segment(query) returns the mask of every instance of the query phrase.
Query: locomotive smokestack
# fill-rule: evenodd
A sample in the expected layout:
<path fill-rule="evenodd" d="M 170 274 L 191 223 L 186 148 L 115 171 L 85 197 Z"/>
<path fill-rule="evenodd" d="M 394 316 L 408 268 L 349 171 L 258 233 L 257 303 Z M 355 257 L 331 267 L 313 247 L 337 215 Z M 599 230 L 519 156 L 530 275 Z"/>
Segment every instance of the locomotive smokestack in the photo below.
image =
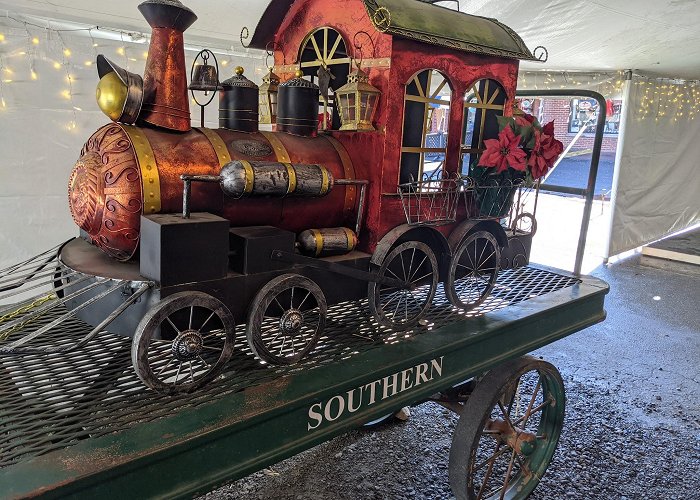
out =
<path fill-rule="evenodd" d="M 140 120 L 146 123 L 172 130 L 185 132 L 191 129 L 184 46 L 184 32 L 197 20 L 197 16 L 178 0 L 147 0 L 138 7 L 152 28 L 152 36 L 147 59 L 144 78 L 144 100 Z"/>

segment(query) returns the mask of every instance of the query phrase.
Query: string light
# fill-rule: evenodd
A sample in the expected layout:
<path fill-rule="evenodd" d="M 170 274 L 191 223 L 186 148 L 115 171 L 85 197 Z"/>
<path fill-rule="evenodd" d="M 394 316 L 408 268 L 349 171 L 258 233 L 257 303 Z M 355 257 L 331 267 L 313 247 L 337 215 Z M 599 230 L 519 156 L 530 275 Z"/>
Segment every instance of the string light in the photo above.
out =
<path fill-rule="evenodd" d="M 39 45 L 40 43 L 40 41 L 38 37 L 33 37 L 32 40 L 32 44 L 35 45 Z"/>

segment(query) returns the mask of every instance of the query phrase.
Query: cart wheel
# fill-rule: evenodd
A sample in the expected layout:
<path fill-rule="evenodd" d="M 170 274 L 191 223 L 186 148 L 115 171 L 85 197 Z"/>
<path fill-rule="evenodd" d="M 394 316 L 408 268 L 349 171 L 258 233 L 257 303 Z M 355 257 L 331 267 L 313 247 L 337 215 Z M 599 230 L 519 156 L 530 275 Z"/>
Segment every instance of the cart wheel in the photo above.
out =
<path fill-rule="evenodd" d="M 379 324 L 396 330 L 410 327 L 426 314 L 430 307 L 436 291 L 439 277 L 437 260 L 433 251 L 424 243 L 417 241 L 409 241 L 399 245 L 390 252 L 382 264 L 378 272 L 379 276 L 399 280 L 407 284 L 407 288 L 402 288 L 371 282 L 368 288 L 368 294 L 370 310 Z"/>
<path fill-rule="evenodd" d="M 269 363 L 281 365 L 290 365 L 296 363 L 314 348 L 324 330 L 327 311 L 327 304 L 323 293 L 316 283 L 305 277 L 294 274 L 286 274 L 271 280 L 257 294 L 250 308 L 246 333 L 250 347 L 259 358 Z"/>
<path fill-rule="evenodd" d="M 200 292 L 183 292 L 167 297 L 150 310 L 138 325 L 132 344 L 132 362 L 138 376 L 149 387 L 159 392 L 171 394 L 190 392 L 206 384 L 218 375 L 232 355 L 235 341 L 235 326 L 233 317 L 228 308 L 216 298 Z"/>
<path fill-rule="evenodd" d="M 501 260 L 500 248 L 494 236 L 486 231 L 480 231 L 471 234 L 460 244 L 451 261 L 445 287 L 447 297 L 454 306 L 467 310 L 474 308 L 483 302 L 488 296 L 495 285 Z"/>
<path fill-rule="evenodd" d="M 537 231 L 537 222 L 535 218 L 531 213 L 524 212 L 517 215 L 511 224 L 511 229 L 515 232 L 522 232 L 532 236 L 534 236 Z"/>
<path fill-rule="evenodd" d="M 460 500 L 503 499 L 517 500 L 527 498 L 543 476 L 556 448 L 564 420 L 565 393 L 561 376 L 555 367 L 549 363 L 529 356 L 525 356 L 508 362 L 489 372 L 478 384 L 465 405 L 454 433 L 449 462 L 449 479 L 453 494 Z"/>

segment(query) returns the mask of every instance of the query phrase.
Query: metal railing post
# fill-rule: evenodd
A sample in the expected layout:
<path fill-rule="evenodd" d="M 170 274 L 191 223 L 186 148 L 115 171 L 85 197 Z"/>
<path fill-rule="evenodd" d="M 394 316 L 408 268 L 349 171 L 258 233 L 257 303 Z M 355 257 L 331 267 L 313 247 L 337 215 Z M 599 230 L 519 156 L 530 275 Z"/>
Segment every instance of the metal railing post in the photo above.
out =
<path fill-rule="evenodd" d="M 584 97 L 595 99 L 599 104 L 596 129 L 587 186 L 584 190 L 574 189 L 567 192 L 575 191 L 585 197 L 585 203 L 575 262 L 574 275 L 580 276 L 593 203 L 602 145 L 607 109 L 605 99 L 603 95 L 595 91 L 575 89 L 552 89 L 548 90 L 517 91 L 516 97 Z M 556 188 L 553 191 L 565 192 L 564 187 L 545 184 L 540 189 Z"/>

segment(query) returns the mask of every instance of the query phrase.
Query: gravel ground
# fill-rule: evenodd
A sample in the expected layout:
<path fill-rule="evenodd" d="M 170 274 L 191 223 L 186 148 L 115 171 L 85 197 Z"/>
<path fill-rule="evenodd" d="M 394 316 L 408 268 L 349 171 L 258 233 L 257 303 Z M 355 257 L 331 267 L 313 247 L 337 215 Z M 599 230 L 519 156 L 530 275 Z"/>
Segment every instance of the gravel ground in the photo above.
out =
<path fill-rule="evenodd" d="M 643 268 L 634 260 L 609 268 L 600 268 L 596 273 L 612 285 L 607 301 L 608 321 L 562 340 L 535 353 L 551 361 L 562 373 L 567 393 L 566 418 L 559 446 L 548 470 L 531 499 L 700 499 L 700 311 L 697 305 L 698 276 L 685 276 L 662 270 Z M 431 402 L 413 408 L 408 422 L 393 422 L 368 430 L 355 430 L 204 496 L 208 499 L 452 499 L 447 474 L 449 447 L 458 416 Z"/>

